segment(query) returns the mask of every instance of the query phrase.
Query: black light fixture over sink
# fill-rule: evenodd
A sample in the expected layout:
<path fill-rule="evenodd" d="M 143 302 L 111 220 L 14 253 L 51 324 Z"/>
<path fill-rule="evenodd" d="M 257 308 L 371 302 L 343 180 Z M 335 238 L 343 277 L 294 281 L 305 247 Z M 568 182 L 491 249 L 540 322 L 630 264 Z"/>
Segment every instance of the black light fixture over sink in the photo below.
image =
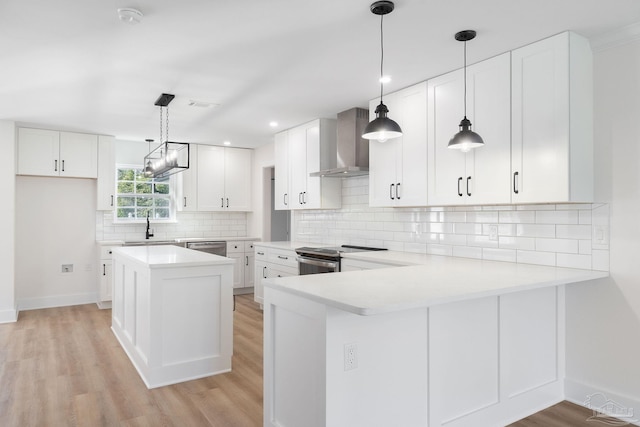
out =
<path fill-rule="evenodd" d="M 160 145 L 148 153 L 144 158 L 144 175 L 147 177 L 152 177 L 157 179 L 164 178 L 189 168 L 189 144 L 180 142 L 169 142 L 169 115 L 167 105 L 174 99 L 175 95 L 171 94 L 163 94 L 156 100 L 155 105 L 160 107 Z M 166 131 L 163 140 L 163 108 L 166 108 Z M 149 144 L 153 140 L 146 140 Z"/>
<path fill-rule="evenodd" d="M 475 148 L 481 147 L 485 144 L 480 135 L 471 130 L 472 123 L 468 119 L 466 115 L 467 99 L 467 80 L 466 71 L 467 67 L 466 50 L 466 42 L 476 38 L 476 31 L 472 30 L 464 30 L 455 34 L 455 40 L 464 42 L 464 116 L 459 125 L 459 132 L 455 134 L 448 144 L 448 148 L 461 150 L 463 152 L 467 152 Z"/>
<path fill-rule="evenodd" d="M 362 137 L 369 140 L 374 139 L 380 142 L 384 142 L 390 139 L 402 136 L 402 131 L 399 125 L 387 116 L 389 111 L 387 107 L 383 102 L 383 66 L 384 56 L 383 19 L 384 15 L 391 13 L 394 9 L 394 3 L 390 1 L 377 1 L 371 4 L 370 9 L 372 13 L 380 16 L 380 32 L 381 50 L 380 73 L 380 103 L 375 109 L 376 118 L 365 127 Z"/>

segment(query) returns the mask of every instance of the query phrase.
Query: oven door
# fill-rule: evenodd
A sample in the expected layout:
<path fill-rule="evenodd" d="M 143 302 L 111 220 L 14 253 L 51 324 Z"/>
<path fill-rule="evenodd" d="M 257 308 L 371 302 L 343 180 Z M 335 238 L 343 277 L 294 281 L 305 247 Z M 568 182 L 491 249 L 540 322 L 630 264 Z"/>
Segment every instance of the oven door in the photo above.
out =
<path fill-rule="evenodd" d="M 340 263 L 339 260 L 335 261 L 331 260 L 327 260 L 312 258 L 304 256 L 298 256 L 299 274 L 301 275 L 325 273 L 339 272 Z"/>

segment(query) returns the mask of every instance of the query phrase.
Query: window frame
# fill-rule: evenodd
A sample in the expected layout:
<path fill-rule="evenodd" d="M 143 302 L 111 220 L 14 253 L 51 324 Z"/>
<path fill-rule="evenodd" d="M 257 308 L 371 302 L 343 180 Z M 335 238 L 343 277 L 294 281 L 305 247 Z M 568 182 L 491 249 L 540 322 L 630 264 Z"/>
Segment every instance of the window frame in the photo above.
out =
<path fill-rule="evenodd" d="M 115 223 L 127 224 L 146 223 L 146 216 L 142 217 L 118 217 L 118 210 L 124 207 L 120 205 L 120 199 L 129 197 L 138 198 L 146 198 L 167 200 L 169 202 L 168 206 L 169 216 L 165 218 L 160 218 L 149 216 L 150 222 L 159 223 L 175 223 L 177 207 L 176 204 L 176 186 L 177 182 L 174 178 L 174 175 L 170 176 L 165 180 L 157 182 L 152 178 L 148 181 L 144 181 L 144 183 L 157 184 L 167 184 L 169 187 L 169 194 L 152 193 L 135 193 L 136 185 L 143 183 L 136 180 L 138 175 L 135 171 L 143 171 L 144 167 L 142 165 L 130 164 L 116 164 L 115 173 L 115 197 L 113 221 Z M 134 181 L 122 180 L 119 179 L 119 171 L 124 169 L 130 169 L 134 170 Z M 120 193 L 119 183 L 123 181 L 126 182 L 132 182 L 134 187 L 134 193 Z M 146 208 L 146 206 L 140 206 L 136 201 L 132 207 L 136 212 L 138 208 Z M 151 208 L 152 210 L 158 207 L 153 201 Z"/>

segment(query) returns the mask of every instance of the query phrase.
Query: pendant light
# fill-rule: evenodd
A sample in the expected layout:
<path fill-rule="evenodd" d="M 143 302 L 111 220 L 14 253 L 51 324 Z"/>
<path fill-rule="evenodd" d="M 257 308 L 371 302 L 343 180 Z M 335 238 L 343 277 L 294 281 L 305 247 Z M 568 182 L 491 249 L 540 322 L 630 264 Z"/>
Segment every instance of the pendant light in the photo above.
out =
<path fill-rule="evenodd" d="M 466 42 L 474 39 L 476 35 L 476 31 L 472 30 L 464 30 L 455 34 L 455 40 L 464 42 L 464 116 L 459 125 L 459 132 L 455 134 L 448 144 L 448 148 L 461 150 L 463 152 L 467 152 L 475 148 L 482 147 L 484 143 L 480 135 L 471 130 L 471 123 L 466 116 L 467 98 L 467 84 L 466 71 L 467 67 L 466 50 Z"/>
<path fill-rule="evenodd" d="M 380 142 L 384 142 L 390 139 L 402 136 L 402 131 L 399 125 L 394 121 L 386 116 L 389 111 L 386 105 L 384 105 L 382 97 L 383 93 L 383 82 L 382 80 L 383 74 L 384 46 L 383 41 L 383 16 L 390 13 L 394 10 L 394 3 L 390 1 L 377 1 L 371 4 L 370 9 L 372 13 L 380 16 L 380 30 L 381 50 L 380 73 L 380 103 L 375 109 L 376 118 L 372 121 L 368 123 L 364 130 L 362 137 L 366 139 L 374 139 Z"/>
<path fill-rule="evenodd" d="M 180 172 L 189 168 L 189 143 L 173 142 L 169 142 L 169 123 L 168 104 L 174 99 L 175 95 L 171 94 L 162 94 L 156 101 L 155 105 L 160 107 L 160 145 L 156 148 L 148 153 L 144 158 L 144 176 L 159 179 L 165 178 L 178 172 Z M 166 108 L 166 132 L 163 140 L 163 108 Z M 147 140 L 149 145 L 154 140 Z"/>

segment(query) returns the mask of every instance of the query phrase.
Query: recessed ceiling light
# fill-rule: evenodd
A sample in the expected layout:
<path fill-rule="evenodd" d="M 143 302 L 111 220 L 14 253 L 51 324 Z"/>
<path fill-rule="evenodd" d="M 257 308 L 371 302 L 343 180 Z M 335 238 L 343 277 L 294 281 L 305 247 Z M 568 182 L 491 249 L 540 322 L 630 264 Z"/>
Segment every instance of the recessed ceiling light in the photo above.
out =
<path fill-rule="evenodd" d="M 117 11 L 120 20 L 125 23 L 132 25 L 135 25 L 142 21 L 143 15 L 139 10 L 131 8 L 118 8 Z"/>
<path fill-rule="evenodd" d="M 218 106 L 218 104 L 214 104 L 209 102 L 193 100 L 188 100 L 188 105 L 192 107 L 204 108 L 208 108 L 216 106 Z"/>
<path fill-rule="evenodd" d="M 387 75 L 383 76 L 379 79 L 379 81 L 380 83 L 385 84 L 390 82 L 391 80 L 391 76 Z"/>
<path fill-rule="evenodd" d="M 276 127 L 278 126 L 278 122 L 274 121 L 271 121 L 269 124 L 270 127 Z"/>
<path fill-rule="evenodd" d="M 226 146 L 232 145 L 231 144 L 231 142 L 229 141 L 225 141 L 222 143 Z"/>

